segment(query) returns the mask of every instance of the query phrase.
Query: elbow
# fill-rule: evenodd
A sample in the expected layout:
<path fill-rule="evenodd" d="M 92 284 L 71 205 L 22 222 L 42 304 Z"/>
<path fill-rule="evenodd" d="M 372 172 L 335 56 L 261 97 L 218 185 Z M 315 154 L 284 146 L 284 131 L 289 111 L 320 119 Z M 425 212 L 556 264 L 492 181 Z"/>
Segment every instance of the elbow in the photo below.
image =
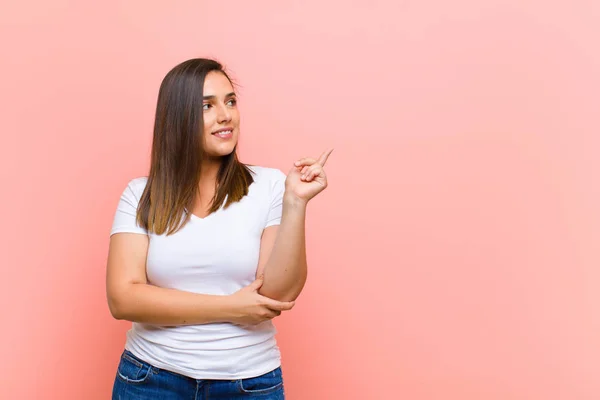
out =
<path fill-rule="evenodd" d="M 117 320 L 122 320 L 126 319 L 125 316 L 124 308 L 122 302 L 117 299 L 114 297 L 109 297 L 108 300 L 108 304 L 110 312 L 113 318 Z"/>
<path fill-rule="evenodd" d="M 279 301 L 286 302 L 294 301 L 298 298 L 304 287 L 307 279 L 307 274 L 305 272 L 298 277 L 294 278 L 293 282 L 284 280 L 277 280 L 277 278 L 272 278 L 266 274 L 263 285 L 259 288 L 258 293 L 263 296 Z"/>
<path fill-rule="evenodd" d="M 279 292 L 275 291 L 271 292 L 270 291 L 264 292 L 259 291 L 259 295 L 260 294 L 271 299 L 282 302 L 286 302 L 295 301 L 298 296 L 291 293 L 285 292 Z"/>
<path fill-rule="evenodd" d="M 283 302 L 287 302 L 296 301 L 296 300 L 299 296 L 302 289 L 303 288 L 299 288 L 295 290 L 291 290 L 284 292 L 278 294 L 276 299 Z"/>
<path fill-rule="evenodd" d="M 136 298 L 132 292 L 134 292 L 135 285 L 131 286 L 126 286 L 109 288 L 107 294 L 108 307 L 113 318 L 120 320 L 125 320 L 133 322 L 136 322 L 139 311 L 139 307 L 136 307 Z"/>
<path fill-rule="evenodd" d="M 291 288 L 287 290 L 282 290 L 277 288 L 261 287 L 258 292 L 261 295 L 269 298 L 275 300 L 283 302 L 288 302 L 295 301 L 299 297 L 302 287 L 295 288 Z"/>

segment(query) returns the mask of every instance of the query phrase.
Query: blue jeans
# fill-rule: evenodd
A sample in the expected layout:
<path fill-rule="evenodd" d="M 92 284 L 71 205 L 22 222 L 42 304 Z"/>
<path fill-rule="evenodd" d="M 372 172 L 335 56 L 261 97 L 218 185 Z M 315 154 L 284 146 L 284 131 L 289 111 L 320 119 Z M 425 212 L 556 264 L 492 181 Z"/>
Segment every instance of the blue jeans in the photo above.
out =
<path fill-rule="evenodd" d="M 281 367 L 258 377 L 234 380 L 199 380 L 155 367 L 142 360 L 125 350 L 121 357 L 114 383 L 112 395 L 112 400 L 210 400 L 217 399 L 222 400 L 245 399 L 278 400 L 284 400 L 284 392 Z"/>

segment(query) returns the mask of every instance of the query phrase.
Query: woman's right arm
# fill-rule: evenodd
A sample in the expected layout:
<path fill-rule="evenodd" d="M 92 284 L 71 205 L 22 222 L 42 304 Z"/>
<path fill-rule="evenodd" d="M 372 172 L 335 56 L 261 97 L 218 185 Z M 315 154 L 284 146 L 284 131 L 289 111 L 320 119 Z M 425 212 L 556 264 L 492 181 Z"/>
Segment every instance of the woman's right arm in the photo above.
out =
<path fill-rule="evenodd" d="M 171 326 L 226 322 L 243 325 L 259 323 L 272 318 L 293 307 L 294 302 L 281 302 L 259 295 L 258 289 L 262 283 L 261 278 L 230 296 L 200 294 L 155 286 L 148 283 L 146 277 L 146 260 L 149 242 L 147 235 L 135 233 L 118 233 L 111 236 L 110 240 L 107 266 L 106 285 L 108 304 L 114 318 L 128 321 Z"/>

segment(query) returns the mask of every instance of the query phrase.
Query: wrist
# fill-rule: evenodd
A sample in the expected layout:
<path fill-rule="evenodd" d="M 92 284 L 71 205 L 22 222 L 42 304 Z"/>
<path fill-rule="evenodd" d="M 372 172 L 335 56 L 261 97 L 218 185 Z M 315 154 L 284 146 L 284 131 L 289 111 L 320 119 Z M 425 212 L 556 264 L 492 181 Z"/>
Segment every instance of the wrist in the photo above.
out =
<path fill-rule="evenodd" d="M 221 313 L 224 322 L 234 323 L 236 320 L 239 314 L 237 309 L 234 294 L 230 295 L 220 296 L 221 298 L 220 304 L 219 306 Z"/>
<path fill-rule="evenodd" d="M 284 205 L 290 207 L 294 209 L 298 208 L 303 209 L 301 208 L 306 208 L 308 201 L 300 198 L 292 194 L 285 192 L 284 194 L 283 201 Z"/>

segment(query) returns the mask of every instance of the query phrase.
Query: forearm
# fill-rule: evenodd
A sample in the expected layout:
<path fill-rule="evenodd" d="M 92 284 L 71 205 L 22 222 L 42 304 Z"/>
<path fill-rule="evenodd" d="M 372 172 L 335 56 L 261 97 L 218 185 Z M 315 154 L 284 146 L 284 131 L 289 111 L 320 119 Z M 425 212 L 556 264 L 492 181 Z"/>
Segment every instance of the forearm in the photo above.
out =
<path fill-rule="evenodd" d="M 228 296 L 199 294 L 172 289 L 163 288 L 143 283 L 129 284 L 123 293 L 109 302 L 111 313 L 117 319 L 152 324 L 173 326 L 224 322 L 228 322 L 232 312 L 229 302 Z"/>
<path fill-rule="evenodd" d="M 269 258 L 264 269 L 264 282 L 259 291 L 261 295 L 281 301 L 293 301 L 298 297 L 305 284 L 307 276 L 307 269 L 305 235 L 306 203 L 288 196 L 284 198 L 281 223 L 278 229 L 277 236 Z"/>

